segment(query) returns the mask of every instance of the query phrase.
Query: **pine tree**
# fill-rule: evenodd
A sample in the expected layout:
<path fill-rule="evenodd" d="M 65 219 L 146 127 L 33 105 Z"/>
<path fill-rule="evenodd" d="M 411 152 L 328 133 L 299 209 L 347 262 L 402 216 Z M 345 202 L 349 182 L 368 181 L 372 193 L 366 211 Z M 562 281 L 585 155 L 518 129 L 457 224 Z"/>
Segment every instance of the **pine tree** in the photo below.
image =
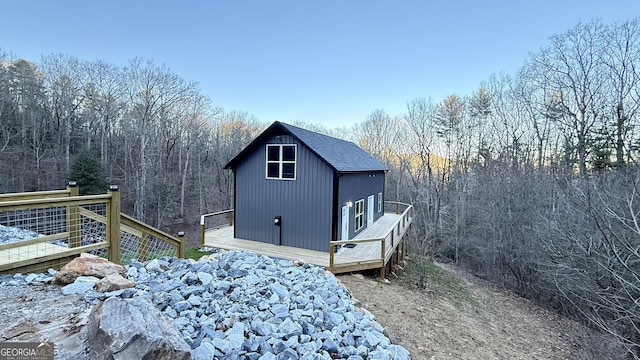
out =
<path fill-rule="evenodd" d="M 76 181 L 79 188 L 80 195 L 101 194 L 107 191 L 107 182 L 105 178 L 103 169 L 98 159 L 89 151 L 82 151 L 77 157 L 70 171 L 70 180 Z"/>

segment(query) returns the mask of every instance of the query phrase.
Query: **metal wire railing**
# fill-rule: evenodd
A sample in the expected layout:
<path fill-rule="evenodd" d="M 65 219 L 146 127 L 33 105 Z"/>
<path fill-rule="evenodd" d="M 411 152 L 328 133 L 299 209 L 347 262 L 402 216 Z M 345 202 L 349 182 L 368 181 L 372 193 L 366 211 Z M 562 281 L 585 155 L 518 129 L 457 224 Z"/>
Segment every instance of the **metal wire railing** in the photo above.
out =
<path fill-rule="evenodd" d="M 84 252 L 107 258 L 113 262 L 127 263 L 133 259 L 143 261 L 164 256 L 173 256 L 184 257 L 186 246 L 186 239 L 172 236 L 139 221 L 120 213 L 119 194 L 116 187 L 103 195 L 77 196 L 77 188 L 72 186 L 63 191 L 11 194 L 0 195 L 0 273 L 27 269 L 32 272 L 60 266 L 79 254 Z"/>

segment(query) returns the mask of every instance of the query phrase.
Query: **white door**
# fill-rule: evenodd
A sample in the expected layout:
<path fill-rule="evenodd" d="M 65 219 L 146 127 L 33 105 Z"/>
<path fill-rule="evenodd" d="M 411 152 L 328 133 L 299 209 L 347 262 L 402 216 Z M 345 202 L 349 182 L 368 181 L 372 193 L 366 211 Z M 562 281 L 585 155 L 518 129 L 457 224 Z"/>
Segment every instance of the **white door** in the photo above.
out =
<path fill-rule="evenodd" d="M 348 240 L 349 238 L 349 207 L 347 206 L 343 206 L 342 209 L 342 227 L 341 240 Z"/>
<path fill-rule="evenodd" d="M 371 225 L 373 223 L 374 219 L 374 195 L 370 195 L 368 198 L 367 211 L 367 226 Z"/>

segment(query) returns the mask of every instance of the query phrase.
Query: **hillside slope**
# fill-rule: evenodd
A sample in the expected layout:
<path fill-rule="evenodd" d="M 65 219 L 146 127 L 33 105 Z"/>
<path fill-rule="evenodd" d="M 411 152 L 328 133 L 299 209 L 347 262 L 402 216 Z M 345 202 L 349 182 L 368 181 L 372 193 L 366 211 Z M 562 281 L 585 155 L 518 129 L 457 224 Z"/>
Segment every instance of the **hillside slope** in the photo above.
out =
<path fill-rule="evenodd" d="M 619 359 L 624 357 L 623 352 L 612 344 L 607 337 L 570 320 L 546 310 L 510 292 L 495 287 L 479 279 L 442 264 L 437 264 L 428 271 L 423 290 L 409 284 L 410 273 L 385 284 L 370 277 L 365 277 L 359 274 L 338 276 L 340 280 L 363 305 L 375 315 L 378 321 L 395 335 L 398 344 L 410 351 L 412 359 Z"/>

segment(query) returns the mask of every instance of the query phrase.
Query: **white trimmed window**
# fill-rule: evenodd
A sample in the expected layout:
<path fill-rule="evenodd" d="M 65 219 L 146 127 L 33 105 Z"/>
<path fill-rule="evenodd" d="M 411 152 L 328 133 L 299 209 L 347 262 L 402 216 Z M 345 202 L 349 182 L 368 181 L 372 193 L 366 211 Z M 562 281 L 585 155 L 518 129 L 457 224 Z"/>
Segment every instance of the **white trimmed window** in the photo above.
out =
<path fill-rule="evenodd" d="M 364 225 L 364 199 L 362 199 L 355 202 L 355 227 L 354 231 L 356 232 L 360 230 Z"/>
<path fill-rule="evenodd" d="M 382 212 L 383 206 L 383 201 L 382 192 L 379 192 L 378 195 L 378 211 L 379 213 Z"/>
<path fill-rule="evenodd" d="M 289 180 L 296 180 L 296 169 L 297 147 L 295 144 L 270 144 L 266 146 L 266 179 Z"/>

